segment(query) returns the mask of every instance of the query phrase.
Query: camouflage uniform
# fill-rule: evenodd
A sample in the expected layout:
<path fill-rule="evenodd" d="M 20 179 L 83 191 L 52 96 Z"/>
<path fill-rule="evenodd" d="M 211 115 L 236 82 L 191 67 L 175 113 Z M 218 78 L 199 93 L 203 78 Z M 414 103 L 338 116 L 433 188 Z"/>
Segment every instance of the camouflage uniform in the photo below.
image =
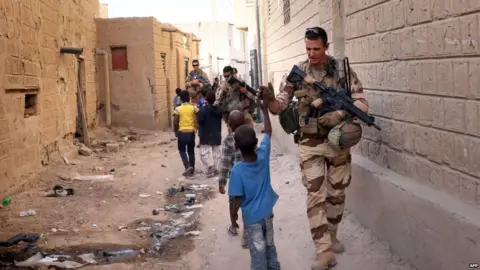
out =
<path fill-rule="evenodd" d="M 349 186 L 351 179 L 351 156 L 349 147 L 343 150 L 332 147 L 327 141 L 328 129 L 318 125 L 317 118 L 309 118 L 308 124 L 300 129 L 299 150 L 302 181 L 307 190 L 307 213 L 310 225 L 311 235 L 315 245 L 317 255 L 328 252 L 342 252 L 343 248 L 337 238 L 337 227 L 343 216 L 345 205 L 345 189 Z M 301 101 L 307 96 L 311 101 L 319 98 L 318 91 L 308 85 L 302 84 L 301 89 L 283 88 L 276 97 L 279 108 L 278 113 L 285 109 L 295 96 Z M 333 87 L 339 86 L 340 79 L 337 71 L 333 76 L 328 76 L 325 69 L 320 70 L 312 68 L 308 60 L 297 64 L 300 68 L 317 81 Z M 351 75 L 351 91 L 355 106 L 366 112 L 368 111 L 368 105 L 364 97 L 362 84 L 354 71 L 350 69 Z M 346 117 L 343 110 L 329 113 L 340 119 Z"/>
<path fill-rule="evenodd" d="M 198 100 L 198 95 L 201 90 L 201 86 L 195 85 L 195 86 L 191 84 L 191 81 L 195 80 L 194 77 L 196 75 L 203 77 L 206 81 L 210 82 L 208 76 L 203 70 L 200 69 L 197 71 L 192 70 L 187 76 L 185 85 L 190 94 L 191 99 L 193 104 L 196 104 Z"/>
<path fill-rule="evenodd" d="M 238 89 L 236 89 L 232 86 L 226 81 L 223 81 L 218 88 L 216 92 L 216 99 L 215 104 L 221 106 L 224 114 L 224 121 L 228 124 L 228 117 L 229 113 L 235 110 L 243 111 L 244 113 L 246 123 L 253 125 L 252 113 L 252 109 L 254 105 L 254 95 L 249 92 L 243 93 Z"/>

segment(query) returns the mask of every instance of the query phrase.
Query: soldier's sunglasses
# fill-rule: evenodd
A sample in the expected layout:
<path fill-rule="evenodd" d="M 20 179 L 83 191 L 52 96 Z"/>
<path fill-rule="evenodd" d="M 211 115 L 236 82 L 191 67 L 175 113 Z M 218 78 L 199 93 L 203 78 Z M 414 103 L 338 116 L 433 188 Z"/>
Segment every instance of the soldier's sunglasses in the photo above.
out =
<path fill-rule="evenodd" d="M 307 28 L 305 32 L 305 36 L 310 35 L 316 35 L 316 36 L 320 35 L 320 28 L 316 27 L 311 27 L 313 28 Z"/>
<path fill-rule="evenodd" d="M 199 64 L 192 64 L 193 67 L 195 67 L 199 66 Z"/>

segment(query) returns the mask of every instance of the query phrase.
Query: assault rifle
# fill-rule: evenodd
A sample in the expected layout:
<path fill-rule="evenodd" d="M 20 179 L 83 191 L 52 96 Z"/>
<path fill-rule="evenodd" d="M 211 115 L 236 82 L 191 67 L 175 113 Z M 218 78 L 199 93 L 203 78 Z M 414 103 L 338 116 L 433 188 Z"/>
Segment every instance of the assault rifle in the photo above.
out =
<path fill-rule="evenodd" d="M 258 92 L 258 91 L 254 89 L 244 82 L 241 81 L 237 79 L 234 75 L 230 75 L 228 79 L 227 80 L 228 83 L 232 85 L 238 84 L 242 87 L 245 87 L 247 91 L 251 93 L 256 96 Z"/>
<path fill-rule="evenodd" d="M 194 72 L 190 72 L 190 74 L 193 78 L 193 80 L 197 80 L 201 82 L 204 86 L 210 87 L 211 86 L 209 82 L 202 76 L 198 74 L 194 74 Z"/>
<path fill-rule="evenodd" d="M 288 76 L 287 81 L 293 84 L 297 84 L 303 82 L 312 85 L 313 87 L 321 92 L 322 107 L 327 106 L 329 110 L 333 111 L 338 110 L 343 110 L 347 111 L 350 115 L 358 118 L 368 125 L 368 126 L 372 126 L 381 131 L 381 129 L 375 122 L 374 116 L 372 116 L 362 111 L 353 104 L 353 99 L 349 96 L 349 91 L 344 89 L 337 91 L 335 88 L 329 87 L 316 81 L 315 79 L 310 76 L 296 65 L 295 65 Z"/>

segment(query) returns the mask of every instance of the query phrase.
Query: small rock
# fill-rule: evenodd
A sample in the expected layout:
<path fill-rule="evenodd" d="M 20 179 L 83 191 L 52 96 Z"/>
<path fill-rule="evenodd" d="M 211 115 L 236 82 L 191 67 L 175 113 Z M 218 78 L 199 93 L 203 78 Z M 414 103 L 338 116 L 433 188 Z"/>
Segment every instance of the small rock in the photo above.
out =
<path fill-rule="evenodd" d="M 122 138 L 123 142 L 128 142 L 129 139 L 128 136 L 126 136 Z"/>
<path fill-rule="evenodd" d="M 106 145 L 107 152 L 118 152 L 120 147 L 118 143 L 110 143 Z"/>
<path fill-rule="evenodd" d="M 141 251 L 138 251 L 142 254 L 145 254 L 146 253 L 144 249 L 143 248 L 139 250 Z"/>
<path fill-rule="evenodd" d="M 120 147 L 123 147 L 127 144 L 124 142 L 120 142 L 118 143 Z"/>
<path fill-rule="evenodd" d="M 143 198 L 147 198 L 151 196 L 147 194 L 146 194 L 139 194 L 139 197 Z"/>
<path fill-rule="evenodd" d="M 162 195 L 163 193 L 164 192 L 156 191 L 157 196 L 158 195 Z"/>
<path fill-rule="evenodd" d="M 93 171 L 100 172 L 100 171 L 104 171 L 104 168 L 99 166 L 98 166 L 94 168 Z"/>
<path fill-rule="evenodd" d="M 73 232 L 78 233 L 80 230 L 76 228 L 75 229 L 74 227 Z"/>
<path fill-rule="evenodd" d="M 168 167 L 164 164 L 162 164 L 161 167 L 165 168 Z"/>
<path fill-rule="evenodd" d="M 82 145 L 79 149 L 78 151 L 80 155 L 89 156 L 93 153 L 92 149 L 89 148 L 84 145 Z"/>
<path fill-rule="evenodd" d="M 152 215 L 159 215 L 161 211 L 161 208 L 156 208 L 158 209 L 155 209 L 152 211 Z"/>
<path fill-rule="evenodd" d="M 54 234 L 55 233 L 58 231 L 56 228 L 52 228 L 51 230 Z"/>
<path fill-rule="evenodd" d="M 119 226 L 118 229 L 119 231 L 123 231 L 127 230 L 127 226 Z"/>
<path fill-rule="evenodd" d="M 128 138 L 128 140 L 134 141 L 138 140 L 138 137 L 135 135 L 130 135 L 126 138 Z"/>
<path fill-rule="evenodd" d="M 190 235 L 193 236 L 197 236 L 201 234 L 201 232 L 199 231 L 188 231 L 190 232 L 186 232 L 185 234 L 186 236 Z"/>
<path fill-rule="evenodd" d="M 290 182 L 288 181 L 286 181 L 285 184 L 290 184 Z"/>

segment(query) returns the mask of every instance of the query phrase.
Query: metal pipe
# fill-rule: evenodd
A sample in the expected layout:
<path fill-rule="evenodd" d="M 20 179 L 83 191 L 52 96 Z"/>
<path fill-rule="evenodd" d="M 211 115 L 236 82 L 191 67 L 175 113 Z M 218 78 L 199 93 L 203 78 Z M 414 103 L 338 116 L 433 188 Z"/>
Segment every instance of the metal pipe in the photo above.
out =
<path fill-rule="evenodd" d="M 108 53 L 103 50 L 96 49 L 96 55 L 103 55 L 104 62 L 104 66 L 105 86 L 104 84 L 105 90 L 105 111 L 106 125 L 110 125 L 111 123 L 111 94 L 110 85 L 109 60 Z"/>
<path fill-rule="evenodd" d="M 257 49 L 258 57 L 258 82 L 259 86 L 262 85 L 263 85 L 263 75 L 262 60 L 261 43 L 260 24 L 260 18 L 259 5 L 258 0 L 255 0 L 256 14 L 257 37 L 257 39 L 258 51 Z"/>

